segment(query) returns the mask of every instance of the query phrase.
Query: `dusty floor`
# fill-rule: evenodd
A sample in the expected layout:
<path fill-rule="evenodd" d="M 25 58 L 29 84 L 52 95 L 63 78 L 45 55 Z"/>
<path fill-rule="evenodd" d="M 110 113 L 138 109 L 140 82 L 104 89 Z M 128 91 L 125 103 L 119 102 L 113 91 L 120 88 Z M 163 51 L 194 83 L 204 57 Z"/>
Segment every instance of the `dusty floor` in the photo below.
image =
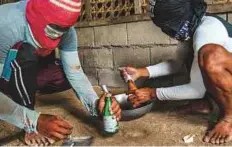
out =
<path fill-rule="evenodd" d="M 130 146 L 143 145 L 157 145 L 155 146 L 164 145 L 211 145 L 202 142 L 202 138 L 207 127 L 207 116 L 199 115 L 181 115 L 176 112 L 175 109 L 181 103 L 171 102 L 164 104 L 155 105 L 151 112 L 140 118 L 132 121 L 120 122 L 120 130 L 117 134 L 112 137 L 106 138 L 102 137 L 100 131 L 99 126 L 101 126 L 101 122 L 97 120 L 92 119 L 86 115 L 84 110 L 79 101 L 76 100 L 72 91 L 71 90 L 66 92 L 50 95 L 46 95 L 38 96 L 37 104 L 35 108 L 43 113 L 55 114 L 61 116 L 71 122 L 74 126 L 73 136 L 77 136 L 90 135 L 94 137 L 94 141 L 91 145 L 98 146 L 98 145 L 105 146 L 118 145 L 123 146 L 132 145 Z M 0 122 L 0 145 L 11 145 L 13 146 L 24 145 L 20 138 L 23 134 L 19 130 L 12 126 L 4 122 Z M 192 134 L 196 135 L 194 142 L 189 144 L 185 144 L 181 139 L 188 134 Z M 124 90 L 120 89 L 112 92 L 119 93 Z M 55 145 L 59 145 L 62 143 L 60 141 Z M 97 87 L 96 89 L 98 92 L 99 90 Z M 225 145 L 232 145 L 231 143 Z M 181 102 L 182 104 L 187 102 Z"/>

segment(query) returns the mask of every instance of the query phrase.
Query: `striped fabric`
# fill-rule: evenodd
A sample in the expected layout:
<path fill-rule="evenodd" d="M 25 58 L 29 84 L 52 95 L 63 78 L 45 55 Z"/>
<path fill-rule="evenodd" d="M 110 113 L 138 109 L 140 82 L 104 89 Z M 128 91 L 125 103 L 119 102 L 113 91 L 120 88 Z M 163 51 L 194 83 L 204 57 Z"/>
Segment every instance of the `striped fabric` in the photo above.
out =
<path fill-rule="evenodd" d="M 57 6 L 66 10 L 66 11 L 75 12 L 80 12 L 81 10 L 81 2 L 76 0 L 77 1 L 73 0 L 50 0 L 51 3 Z"/>
<path fill-rule="evenodd" d="M 27 90 L 26 90 L 22 74 L 22 71 L 20 66 L 15 59 L 12 63 L 11 61 L 11 66 L 14 72 L 14 76 L 15 82 L 14 82 L 18 92 L 25 106 L 30 105 L 31 103 L 31 101 L 28 94 Z"/>

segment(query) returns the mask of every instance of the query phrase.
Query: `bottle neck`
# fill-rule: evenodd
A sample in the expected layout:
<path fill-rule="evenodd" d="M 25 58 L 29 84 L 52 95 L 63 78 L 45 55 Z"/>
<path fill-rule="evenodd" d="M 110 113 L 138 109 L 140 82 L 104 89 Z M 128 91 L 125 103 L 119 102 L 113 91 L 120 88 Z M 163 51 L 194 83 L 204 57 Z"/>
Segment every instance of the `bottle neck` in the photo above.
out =
<path fill-rule="evenodd" d="M 135 85 L 134 81 L 130 80 L 128 80 L 128 87 L 129 91 L 132 91 L 137 90 L 137 86 Z"/>
<path fill-rule="evenodd" d="M 111 98 L 112 97 L 108 95 L 105 100 L 105 107 L 107 107 L 109 109 L 110 108 L 112 103 Z"/>
<path fill-rule="evenodd" d="M 111 97 L 109 97 L 107 96 L 105 100 L 104 113 L 103 111 L 104 116 L 110 116 L 111 115 L 110 111 L 111 103 L 112 105 Z"/>

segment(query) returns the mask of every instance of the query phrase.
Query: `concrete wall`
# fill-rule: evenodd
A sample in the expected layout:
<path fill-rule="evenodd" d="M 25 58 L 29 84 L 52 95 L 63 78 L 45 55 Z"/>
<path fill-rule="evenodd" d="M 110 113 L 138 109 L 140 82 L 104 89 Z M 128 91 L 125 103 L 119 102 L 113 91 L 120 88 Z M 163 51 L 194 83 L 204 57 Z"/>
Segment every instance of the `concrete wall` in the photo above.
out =
<path fill-rule="evenodd" d="M 161 61 L 173 59 L 174 60 L 181 60 L 185 62 L 189 59 L 188 53 L 192 50 L 188 43 L 182 44 L 172 39 L 166 35 L 157 27 L 150 21 L 139 21 L 141 22 L 126 23 L 107 26 L 100 26 L 85 28 L 78 28 L 77 31 L 79 39 L 79 53 L 81 60 L 83 68 L 90 80 L 93 85 L 106 84 L 113 87 L 121 87 L 125 86 L 124 82 L 121 79 L 119 74 L 118 67 L 129 65 L 138 67 L 142 67 L 161 62 Z M 220 14 L 218 15 L 224 18 L 230 22 L 232 22 L 232 14 Z M 180 82 L 176 76 L 171 79 L 177 83 Z"/>

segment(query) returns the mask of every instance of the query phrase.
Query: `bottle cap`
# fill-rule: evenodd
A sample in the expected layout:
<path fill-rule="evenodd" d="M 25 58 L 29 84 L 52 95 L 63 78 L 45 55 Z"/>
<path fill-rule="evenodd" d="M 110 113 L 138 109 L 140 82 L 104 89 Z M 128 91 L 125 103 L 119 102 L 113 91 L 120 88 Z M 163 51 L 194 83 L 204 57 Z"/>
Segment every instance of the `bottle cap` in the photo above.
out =
<path fill-rule="evenodd" d="M 126 75 L 125 80 L 127 82 L 130 80 L 134 81 L 133 80 L 132 78 L 126 71 Z"/>
<path fill-rule="evenodd" d="M 106 85 L 101 85 L 102 90 L 106 93 L 110 93 L 109 92 Z"/>
<path fill-rule="evenodd" d="M 107 93 L 106 97 L 111 97 L 113 95 L 111 93 Z"/>

